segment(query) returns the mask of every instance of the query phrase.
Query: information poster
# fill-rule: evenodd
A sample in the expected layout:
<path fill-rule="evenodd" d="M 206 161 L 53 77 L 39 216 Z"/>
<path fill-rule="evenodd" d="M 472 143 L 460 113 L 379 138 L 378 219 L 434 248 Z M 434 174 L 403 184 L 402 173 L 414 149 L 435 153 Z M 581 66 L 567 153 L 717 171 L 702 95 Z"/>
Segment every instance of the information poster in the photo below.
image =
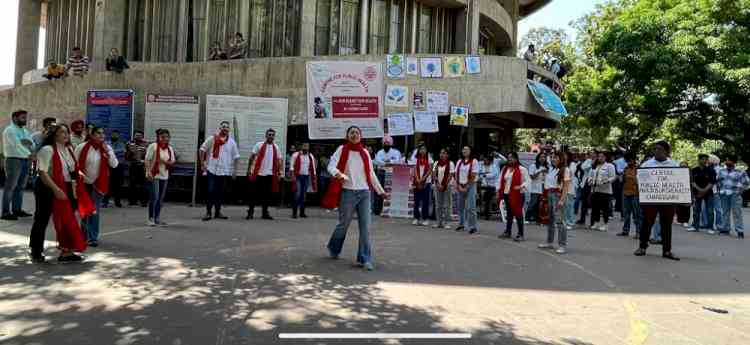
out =
<path fill-rule="evenodd" d="M 468 56 L 465 58 L 466 66 L 466 73 L 469 74 L 480 74 L 481 72 L 481 60 L 479 56 Z"/>
<path fill-rule="evenodd" d="M 385 102 L 386 106 L 395 107 L 409 107 L 409 92 L 407 86 L 393 85 L 387 85 L 386 92 L 386 97 Z"/>
<path fill-rule="evenodd" d="M 177 163 L 172 171 L 172 175 L 191 175 L 195 174 L 196 149 L 199 139 L 199 126 L 200 104 L 198 96 L 176 96 L 149 94 L 146 101 L 145 109 L 144 128 L 146 141 L 156 142 L 156 136 L 155 131 L 160 128 L 168 129 L 170 133 L 170 145 L 174 148 L 177 159 Z"/>
<path fill-rule="evenodd" d="M 121 140 L 127 142 L 131 140 L 134 115 L 134 90 L 90 90 L 87 94 L 86 123 L 92 123 L 105 129 L 106 138 L 109 138 L 113 130 L 118 130 L 121 136 Z"/>
<path fill-rule="evenodd" d="M 445 74 L 447 78 L 456 78 L 464 76 L 465 68 L 464 63 L 465 65 L 465 58 L 460 56 L 449 56 L 445 57 L 444 64 Z"/>
<path fill-rule="evenodd" d="M 306 64 L 307 84 L 307 101 L 308 129 L 310 139 L 343 139 L 347 128 L 353 125 L 360 127 L 365 138 L 383 138 L 383 105 L 384 89 L 382 63 L 372 62 L 342 61 L 311 61 Z"/>
<path fill-rule="evenodd" d="M 429 111 L 414 111 L 414 121 L 415 125 L 414 131 L 418 133 L 435 133 L 439 131 L 438 118 L 437 113 Z"/>
<path fill-rule="evenodd" d="M 393 113 L 388 115 L 388 134 L 392 136 L 397 136 L 414 135 L 414 123 L 412 117 L 412 113 Z"/>
<path fill-rule="evenodd" d="M 406 74 L 406 69 L 405 60 L 403 55 L 387 55 L 386 62 L 386 70 L 388 78 L 395 79 L 401 79 L 405 78 Z"/>
<path fill-rule="evenodd" d="M 639 200 L 641 204 L 650 205 L 688 205 L 692 202 L 690 178 L 690 170 L 687 168 L 640 168 L 637 172 L 639 187 Z"/>
<path fill-rule="evenodd" d="M 451 106 L 450 119 L 450 125 L 468 127 L 468 118 L 469 110 L 467 107 L 457 106 Z"/>
<path fill-rule="evenodd" d="M 407 70 L 407 74 L 410 75 L 419 75 L 419 65 L 418 58 L 414 57 L 407 57 L 406 60 Z"/>
<path fill-rule="evenodd" d="M 441 91 L 427 90 L 426 93 L 426 107 L 427 111 L 432 111 L 438 113 L 447 113 L 450 111 L 450 107 L 448 93 L 447 91 Z"/>
<path fill-rule="evenodd" d="M 230 135 L 238 140 L 238 146 L 241 157 L 239 163 L 238 175 L 246 175 L 248 166 L 248 159 L 253 147 L 257 142 L 265 140 L 265 133 L 268 128 L 276 131 L 275 142 L 280 150 L 280 157 L 283 161 L 286 155 L 288 100 L 284 98 L 267 98 L 224 95 L 206 95 L 206 136 L 213 135 L 217 130 L 220 122 L 228 121 L 232 127 Z"/>
<path fill-rule="evenodd" d="M 411 186 L 412 167 L 408 165 L 394 165 L 387 169 L 385 183 L 385 190 L 383 215 L 388 217 L 397 218 L 413 218 L 414 195 Z"/>
<path fill-rule="evenodd" d="M 443 78 L 442 63 L 442 59 L 438 57 L 439 58 L 424 58 L 420 59 L 420 65 L 421 77 L 426 78 Z"/>

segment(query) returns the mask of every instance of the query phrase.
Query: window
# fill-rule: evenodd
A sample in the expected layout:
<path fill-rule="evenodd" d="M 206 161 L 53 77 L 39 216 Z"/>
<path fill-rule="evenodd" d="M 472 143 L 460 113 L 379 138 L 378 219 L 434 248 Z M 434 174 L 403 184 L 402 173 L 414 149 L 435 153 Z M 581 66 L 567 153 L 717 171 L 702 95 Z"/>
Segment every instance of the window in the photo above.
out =
<path fill-rule="evenodd" d="M 360 15 L 359 0 L 342 0 L 341 5 L 341 18 L 340 37 L 339 44 L 340 42 L 339 53 L 341 55 L 348 55 L 357 54 L 359 50 L 359 27 Z"/>
<path fill-rule="evenodd" d="M 402 52 L 402 48 L 401 37 L 400 33 L 402 22 L 402 12 L 400 6 L 401 0 L 392 0 L 390 11 L 390 18 L 389 47 L 388 52 L 393 53 Z"/>
<path fill-rule="evenodd" d="M 432 43 L 432 36 L 433 32 L 432 23 L 433 8 L 422 5 L 419 18 L 418 39 L 418 53 L 431 53 Z"/>
<path fill-rule="evenodd" d="M 359 50 L 359 36 L 360 0 L 318 0 L 316 11 L 316 22 L 315 55 L 345 55 L 356 54 Z"/>
<path fill-rule="evenodd" d="M 371 0 L 370 23 L 370 30 L 369 49 L 368 53 L 373 54 L 378 54 L 387 53 L 389 47 L 388 44 L 388 22 L 389 24 L 387 9 L 385 0 Z"/>
<path fill-rule="evenodd" d="M 331 0 L 317 0 L 316 19 L 315 49 L 315 55 L 329 55 L 329 48 L 331 44 L 329 36 L 331 11 Z"/>

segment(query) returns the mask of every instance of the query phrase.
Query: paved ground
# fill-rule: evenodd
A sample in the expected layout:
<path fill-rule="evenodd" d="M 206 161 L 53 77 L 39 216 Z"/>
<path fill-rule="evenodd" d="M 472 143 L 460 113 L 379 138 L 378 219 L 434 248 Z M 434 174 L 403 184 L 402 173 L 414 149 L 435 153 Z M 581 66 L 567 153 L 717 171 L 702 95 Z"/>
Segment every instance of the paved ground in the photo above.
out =
<path fill-rule="evenodd" d="M 479 236 L 414 227 L 402 220 L 376 219 L 373 230 L 376 271 L 366 272 L 352 266 L 356 245 L 356 225 L 352 226 L 342 261 L 327 260 L 324 247 L 335 221 L 335 214 L 311 209 L 309 220 L 290 220 L 287 210 L 274 211 L 277 221 L 245 221 L 243 208 L 228 208 L 229 221 L 200 222 L 202 210 L 170 203 L 163 218 L 175 224 L 166 228 L 150 229 L 144 226 L 144 208 L 105 209 L 101 247 L 90 249 L 86 263 L 32 265 L 25 256 L 30 220 L 0 223 L 0 344 L 360 344 L 364 341 L 294 341 L 277 339 L 280 332 L 394 332 L 398 333 L 469 332 L 471 340 L 433 341 L 385 341 L 389 344 L 519 344 L 523 345 L 708 344 L 744 345 L 750 343 L 750 242 L 676 230 L 674 251 L 684 259 L 674 263 L 657 256 L 661 248 L 653 248 L 645 259 L 632 256 L 636 241 L 615 236 L 615 225 L 608 234 L 579 229 L 570 234 L 569 255 L 559 256 L 535 248 L 546 232 L 534 225 L 527 230 L 527 242 L 519 244 L 497 238 L 499 223 L 482 222 Z M 48 240 L 53 240 L 53 229 L 48 229 Z M 57 251 L 51 248 L 46 252 L 51 258 Z"/>

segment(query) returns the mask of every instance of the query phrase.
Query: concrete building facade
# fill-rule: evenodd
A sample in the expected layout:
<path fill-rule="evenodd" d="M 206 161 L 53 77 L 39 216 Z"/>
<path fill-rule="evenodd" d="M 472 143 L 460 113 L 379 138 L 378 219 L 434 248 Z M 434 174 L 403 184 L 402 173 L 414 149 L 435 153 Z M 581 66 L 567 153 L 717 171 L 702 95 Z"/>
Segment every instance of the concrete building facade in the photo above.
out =
<path fill-rule="evenodd" d="M 385 61 L 385 54 L 406 54 L 412 56 L 481 55 L 483 74 L 459 79 L 408 79 L 404 83 L 412 87 L 447 90 L 453 103 L 470 106 L 473 128 L 493 128 L 505 136 L 515 127 L 554 127 L 560 122 L 534 102 L 526 87 L 526 72 L 531 69 L 557 81 L 554 77 L 516 57 L 518 21 L 552 0 L 25 0 L 20 3 L 15 89 L 0 92 L 0 110 L 7 114 L 13 109 L 24 108 L 39 116 L 53 115 L 66 119 L 83 117 L 85 91 L 90 88 L 131 88 L 136 90 L 137 115 L 142 116 L 144 95 L 151 92 L 203 95 L 208 94 L 228 94 L 288 97 L 290 101 L 290 125 L 306 124 L 304 63 L 309 60 L 346 59 L 352 60 Z M 92 59 L 92 71 L 88 76 L 20 86 L 23 74 L 34 69 L 37 55 L 42 53 L 46 60 L 64 62 L 73 46 L 79 46 Z M 246 60 L 207 61 L 210 47 L 216 42 L 225 47 L 236 32 L 242 33 L 248 43 Z M 103 70 L 106 57 L 114 46 L 132 62 L 132 70 L 117 76 Z M 39 27 L 47 29 L 44 52 L 37 51 Z"/>

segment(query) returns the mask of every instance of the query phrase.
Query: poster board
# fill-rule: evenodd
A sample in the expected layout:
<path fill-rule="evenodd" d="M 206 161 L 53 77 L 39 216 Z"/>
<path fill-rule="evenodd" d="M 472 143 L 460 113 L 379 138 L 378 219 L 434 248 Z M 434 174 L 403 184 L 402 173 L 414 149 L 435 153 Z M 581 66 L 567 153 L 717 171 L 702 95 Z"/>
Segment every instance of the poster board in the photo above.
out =
<path fill-rule="evenodd" d="M 415 111 L 414 114 L 415 132 L 420 133 L 435 133 L 439 132 L 438 116 L 436 112 L 424 111 Z"/>
<path fill-rule="evenodd" d="M 468 127 L 468 123 L 469 119 L 468 120 L 469 111 L 468 107 L 458 106 L 450 106 L 450 125 L 457 126 Z"/>
<path fill-rule="evenodd" d="M 144 123 L 144 132 L 146 141 L 156 142 L 155 131 L 160 128 L 168 129 L 170 133 L 170 144 L 174 149 L 177 161 L 171 173 L 175 175 L 191 176 L 195 174 L 196 168 L 196 148 L 199 143 L 199 131 L 200 101 L 198 96 L 179 96 L 148 94 L 146 99 Z"/>
<path fill-rule="evenodd" d="M 105 131 L 106 138 L 110 138 L 111 132 L 116 129 L 120 132 L 121 138 L 124 142 L 128 142 L 132 139 L 132 135 L 134 116 L 134 91 L 129 89 L 127 90 L 88 90 L 86 100 L 86 113 L 85 122 L 95 124 L 96 126 L 103 127 Z"/>
<path fill-rule="evenodd" d="M 386 192 L 384 196 L 384 206 L 382 215 L 386 217 L 397 218 L 413 218 L 414 195 L 411 186 L 412 166 L 405 165 L 396 165 L 386 168 L 385 183 L 384 188 Z"/>
<path fill-rule="evenodd" d="M 374 62 L 342 61 L 308 61 L 306 67 L 307 109 L 309 138 L 314 140 L 323 139 L 343 139 L 347 128 L 355 124 L 362 129 L 364 138 L 383 138 L 383 123 L 384 112 L 383 107 L 384 90 L 382 63 Z"/>
<path fill-rule="evenodd" d="M 688 205 L 692 203 L 690 172 L 689 168 L 667 167 L 659 167 L 657 168 L 639 168 L 637 172 L 639 188 L 639 200 L 642 205 Z"/>
<path fill-rule="evenodd" d="M 414 124 L 413 120 L 412 113 L 404 112 L 406 113 L 392 113 L 388 115 L 388 134 L 392 136 L 399 136 L 414 135 Z"/>
<path fill-rule="evenodd" d="M 449 96 L 448 92 L 444 91 L 428 90 L 426 93 L 426 111 L 432 111 L 438 113 L 447 113 L 450 111 Z"/>
<path fill-rule="evenodd" d="M 238 166 L 238 175 L 246 176 L 248 167 L 248 159 L 253 148 L 257 142 L 265 140 L 265 131 L 270 128 L 276 131 L 275 142 L 279 147 L 281 159 L 285 161 L 286 155 L 288 104 L 288 98 L 268 98 L 227 95 L 206 95 L 206 135 L 212 135 L 217 129 L 220 122 L 228 121 L 232 127 L 230 135 L 238 140 L 238 148 L 241 157 Z"/>

